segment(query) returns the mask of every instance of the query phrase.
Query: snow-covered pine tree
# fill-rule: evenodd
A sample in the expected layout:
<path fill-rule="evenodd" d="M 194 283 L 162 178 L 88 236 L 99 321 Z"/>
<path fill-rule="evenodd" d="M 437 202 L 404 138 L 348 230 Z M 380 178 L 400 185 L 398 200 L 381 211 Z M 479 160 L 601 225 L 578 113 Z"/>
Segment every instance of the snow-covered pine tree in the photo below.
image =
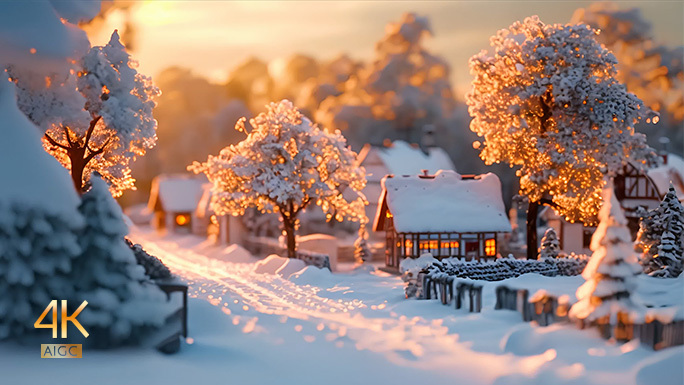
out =
<path fill-rule="evenodd" d="M 541 240 L 541 248 L 539 256 L 539 259 L 554 258 L 558 257 L 559 252 L 560 248 L 559 240 L 554 229 L 549 227 L 545 232 Z"/>
<path fill-rule="evenodd" d="M 614 194 L 612 180 L 602 191 L 603 203 L 599 213 L 600 222 L 592 238 L 591 247 L 593 253 L 587 265 L 582 274 L 586 281 L 576 292 L 578 302 L 572 306 L 569 316 L 574 319 L 586 320 L 590 322 L 599 320 L 608 321 L 610 325 L 616 325 L 618 316 L 629 317 L 639 308 L 632 301 L 630 296 L 636 287 L 636 277 L 641 271 L 638 261 L 637 255 L 634 251 L 631 242 L 631 237 L 624 214 Z"/>
<path fill-rule="evenodd" d="M 81 192 L 92 171 L 97 171 L 106 179 L 113 194 L 120 195 L 124 190 L 134 188 L 134 182 L 129 165 L 138 156 L 144 155 L 147 150 L 155 145 L 157 124 L 152 115 L 152 111 L 156 104 L 154 99 L 161 93 L 149 78 L 137 72 L 136 67 L 115 31 L 106 45 L 93 47 L 64 75 L 37 76 L 32 71 L 19 66 L 13 66 L 7 69 L 17 86 L 19 107 L 31 120 L 45 132 L 43 142 L 45 149 L 71 171 L 72 179 L 77 190 Z"/>
<path fill-rule="evenodd" d="M 205 163 L 195 162 L 187 168 L 196 173 L 205 173 L 212 184 L 212 208 L 217 215 L 243 215 L 247 208 L 255 207 L 262 212 L 276 212 L 281 215 L 287 246 L 288 257 L 295 258 L 295 232 L 298 226 L 298 214 L 313 204 L 320 206 L 330 220 L 366 223 L 365 206 L 367 202 L 361 190 L 366 186 L 365 170 L 356 163 L 356 154 L 347 145 L 346 140 L 339 131 L 331 132 L 322 130 L 306 117 L 287 99 L 267 105 L 267 111 L 250 120 L 251 130 L 245 127 L 246 117 L 237 121 L 236 130 L 246 133 L 247 137 L 240 143 L 223 148 L 217 156 L 209 156 Z"/>
<path fill-rule="evenodd" d="M 372 254 L 370 248 L 368 244 L 368 233 L 363 224 L 362 224 L 359 230 L 358 238 L 354 241 L 354 258 L 357 263 L 361 264 L 370 261 L 372 258 Z"/>
<path fill-rule="evenodd" d="M 146 329 L 162 326 L 170 310 L 165 294 L 145 275 L 144 268 L 137 264 L 133 251 L 128 247 L 124 238 L 128 230 L 123 220 L 121 209 L 109 192 L 108 186 L 96 173 L 90 179 L 91 188 L 83 195 L 79 210 L 86 219 L 86 225 L 79 237 L 82 249 L 82 253 L 74 265 L 74 280 L 77 286 L 75 295 L 79 302 L 86 300 L 88 305 L 79 317 L 81 324 L 88 330 L 98 336 L 95 342 L 99 347 L 107 347 L 127 343 L 136 343 Z"/>
<path fill-rule="evenodd" d="M 528 258 L 537 259 L 536 219 L 539 205 L 551 205 L 569 221 L 594 222 L 598 212 L 604 175 L 613 175 L 620 171 L 628 160 L 641 167 L 657 162 L 656 154 L 646 143 L 646 137 L 634 131 L 634 126 L 652 113 L 638 98 L 617 81 L 616 61 L 614 55 L 595 40 L 596 32 L 586 25 L 547 25 L 534 16 L 500 31 L 490 41 L 494 52 L 483 51 L 470 59 L 471 72 L 475 77 L 466 99 L 472 119 L 470 129 L 485 140 L 474 144 L 480 148 L 480 156 L 488 165 L 503 162 L 519 169 L 515 172 L 520 179 L 520 194 L 529 198 L 527 223 Z"/>
<path fill-rule="evenodd" d="M 672 184 L 671 184 L 668 192 L 661 203 L 661 208 L 665 207 L 662 217 L 662 231 L 657 248 L 657 253 L 651 261 L 652 270 L 650 275 L 661 277 L 678 277 L 682 272 L 682 260 L 683 256 L 682 241 L 682 237 L 684 229 L 684 210 L 677 196 L 677 194 Z"/>

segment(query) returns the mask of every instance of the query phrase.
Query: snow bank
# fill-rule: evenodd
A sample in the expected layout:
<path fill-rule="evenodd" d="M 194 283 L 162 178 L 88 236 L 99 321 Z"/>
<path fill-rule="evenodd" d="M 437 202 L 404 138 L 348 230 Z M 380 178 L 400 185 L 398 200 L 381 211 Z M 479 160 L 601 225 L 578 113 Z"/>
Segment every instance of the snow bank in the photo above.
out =
<path fill-rule="evenodd" d="M 299 285 L 307 285 L 321 287 L 329 287 L 331 283 L 332 273 L 327 269 L 320 269 L 314 266 L 307 266 L 291 275 L 290 274 L 289 280 Z"/>
<path fill-rule="evenodd" d="M 381 184 L 388 194 L 382 196 L 394 218 L 394 226 L 398 232 L 511 232 L 511 226 L 504 207 L 501 184 L 498 177 L 491 173 L 478 176 L 474 179 L 463 179 L 461 175 L 451 170 L 440 170 L 434 177 L 406 176 L 384 177 Z"/>
<path fill-rule="evenodd" d="M 303 260 L 287 258 L 285 262 L 281 267 L 277 269 L 275 273 L 281 276 L 286 279 L 287 279 L 293 274 L 305 268 L 306 265 Z"/>
<path fill-rule="evenodd" d="M 220 253 L 216 253 L 213 257 L 220 260 L 228 262 L 241 263 L 249 263 L 254 262 L 255 258 L 251 254 L 250 252 L 245 249 L 241 246 L 236 244 L 233 244 L 222 249 Z"/>
<path fill-rule="evenodd" d="M 273 254 L 263 260 L 256 263 L 254 272 L 258 274 L 275 274 L 277 270 L 281 267 L 287 262 L 288 258 L 281 257 L 277 255 Z"/>
<path fill-rule="evenodd" d="M 662 385 L 679 385 L 684 384 L 684 370 L 680 370 L 684 361 L 684 349 L 673 349 L 665 354 L 659 355 L 655 358 L 646 362 L 637 370 L 636 379 L 637 385 L 651 385 L 655 384 Z M 679 368 L 679 370 L 671 370 L 674 368 Z"/>

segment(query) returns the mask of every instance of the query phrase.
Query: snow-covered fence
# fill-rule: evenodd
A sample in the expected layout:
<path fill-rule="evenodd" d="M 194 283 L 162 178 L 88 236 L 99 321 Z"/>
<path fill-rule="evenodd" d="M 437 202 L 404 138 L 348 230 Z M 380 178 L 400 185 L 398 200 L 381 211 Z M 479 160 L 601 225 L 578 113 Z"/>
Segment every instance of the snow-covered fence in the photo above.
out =
<path fill-rule="evenodd" d="M 172 354 L 178 352 L 180 348 L 180 336 L 187 338 L 188 332 L 188 325 L 187 318 L 188 312 L 187 297 L 188 287 L 187 285 L 172 278 L 157 280 L 155 282 L 159 287 L 167 296 L 171 301 L 174 293 L 179 293 L 183 304 L 173 313 L 167 318 L 165 327 L 160 330 L 160 337 L 156 338 L 160 341 L 155 343 L 155 347 L 161 352 L 168 354 Z"/>

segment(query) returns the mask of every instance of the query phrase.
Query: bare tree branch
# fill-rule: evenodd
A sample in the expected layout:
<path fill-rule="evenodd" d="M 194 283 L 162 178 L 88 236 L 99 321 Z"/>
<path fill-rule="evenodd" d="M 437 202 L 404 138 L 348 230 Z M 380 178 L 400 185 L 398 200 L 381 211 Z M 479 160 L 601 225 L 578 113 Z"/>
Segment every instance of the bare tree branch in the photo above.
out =
<path fill-rule="evenodd" d="M 70 148 L 66 146 L 59 143 L 51 137 L 47 134 L 49 133 L 45 133 L 44 135 L 48 141 L 49 142 L 53 145 L 66 150 L 69 150 Z"/>

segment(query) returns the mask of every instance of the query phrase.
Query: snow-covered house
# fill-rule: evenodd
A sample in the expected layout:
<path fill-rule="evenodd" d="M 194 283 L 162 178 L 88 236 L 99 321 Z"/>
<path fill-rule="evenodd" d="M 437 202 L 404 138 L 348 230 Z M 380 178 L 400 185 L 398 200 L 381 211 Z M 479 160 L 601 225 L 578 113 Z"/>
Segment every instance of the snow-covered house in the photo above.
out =
<path fill-rule="evenodd" d="M 153 181 L 149 200 L 148 207 L 154 214 L 152 225 L 159 230 L 164 229 L 171 231 L 190 232 L 195 218 L 195 212 L 202 194 L 202 185 L 206 183 L 206 179 L 201 178 L 188 175 L 176 174 L 169 174 L 155 177 Z"/>
<path fill-rule="evenodd" d="M 497 233 L 511 232 L 511 226 L 505 211 L 500 180 L 497 176 L 491 173 L 480 175 L 461 175 L 452 170 L 440 170 L 434 175 L 393 176 L 389 175 L 382 179 L 382 192 L 373 227 L 374 231 L 384 231 L 386 235 L 386 265 L 390 268 L 397 268 L 402 258 L 415 257 L 428 252 L 439 258 L 451 256 L 459 256 L 471 258 L 496 258 L 498 251 Z"/>
<path fill-rule="evenodd" d="M 650 169 L 645 173 L 641 172 L 631 164 L 627 164 L 622 173 L 614 179 L 614 186 L 615 194 L 627 218 L 629 227 L 633 237 L 637 234 L 639 226 L 639 219 L 636 213 L 639 206 L 650 210 L 658 206 L 668 190 L 670 183 L 674 185 L 680 201 L 684 201 L 684 159 L 674 154 L 663 155 L 663 165 Z M 560 216 L 552 209 L 547 207 L 541 212 L 540 217 L 547 222 L 547 227 L 553 227 L 559 237 L 560 247 L 565 253 L 592 254 L 589 246 L 596 227 L 586 226 L 581 222 L 570 223 Z"/>
<path fill-rule="evenodd" d="M 445 151 L 438 147 L 428 147 L 425 152 L 417 146 L 413 146 L 401 140 L 390 142 L 385 146 L 373 146 L 366 144 L 358 154 L 357 161 L 366 169 L 367 184 L 363 192 L 369 203 L 365 210 L 369 219 L 375 217 L 382 192 L 381 181 L 386 175 L 416 175 L 426 170 L 430 173 L 434 173 L 440 170 L 455 170 L 455 166 Z"/>
<path fill-rule="evenodd" d="M 192 225 L 192 232 L 198 235 L 215 237 L 216 242 L 223 245 L 232 244 L 242 244 L 246 234 L 246 230 L 241 217 L 226 215 L 216 215 L 211 207 L 212 191 L 212 183 L 205 183 L 202 187 L 202 194 L 194 212 L 194 219 Z"/>

